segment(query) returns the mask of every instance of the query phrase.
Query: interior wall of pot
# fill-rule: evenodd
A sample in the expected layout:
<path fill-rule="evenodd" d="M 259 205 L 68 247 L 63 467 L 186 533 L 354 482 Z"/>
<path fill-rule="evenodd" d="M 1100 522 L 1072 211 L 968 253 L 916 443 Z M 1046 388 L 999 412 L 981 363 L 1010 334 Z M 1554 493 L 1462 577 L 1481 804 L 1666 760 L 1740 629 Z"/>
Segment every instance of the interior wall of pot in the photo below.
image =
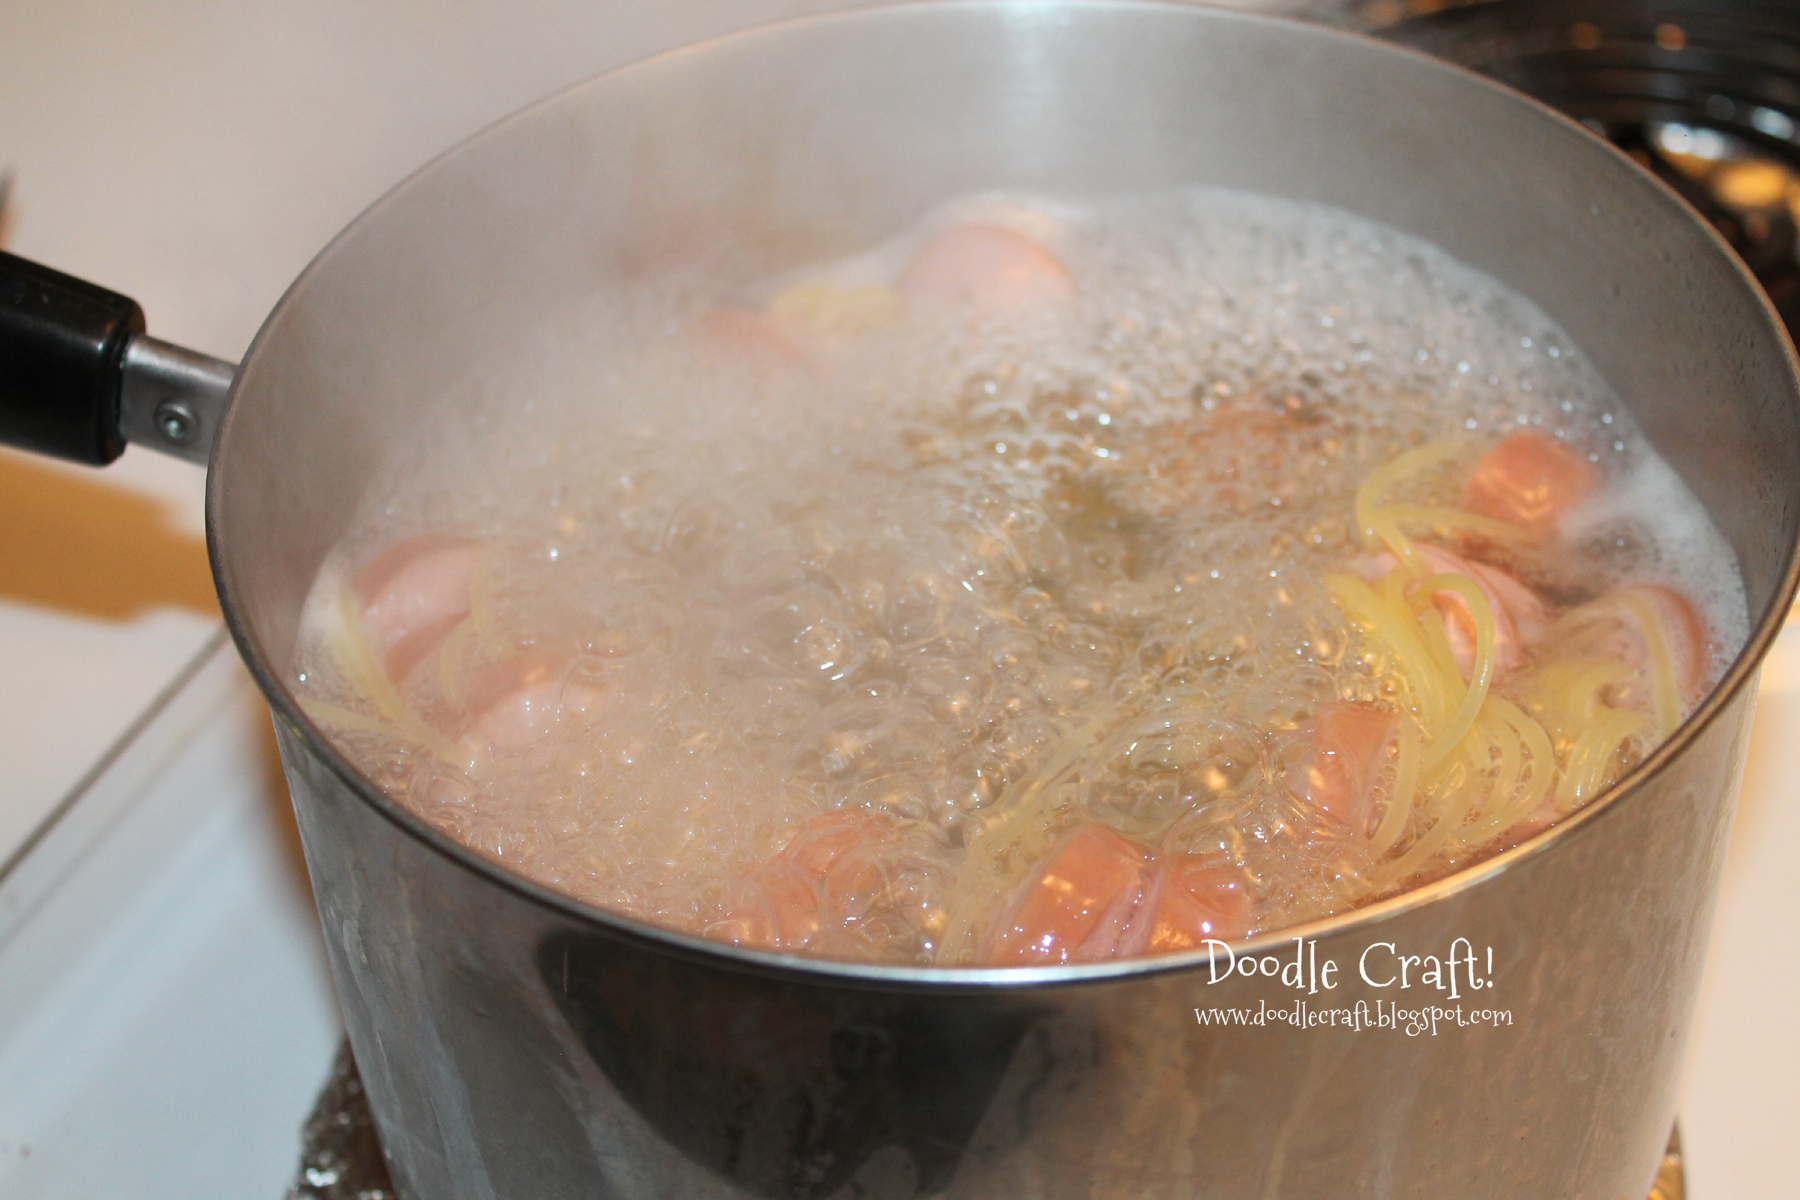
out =
<path fill-rule="evenodd" d="M 1795 535 L 1793 463 L 1800 441 L 1785 342 L 1728 257 L 1669 195 L 1582 131 L 1439 62 L 1316 28 L 1167 5 L 1003 3 L 920 7 L 826 18 L 678 52 L 588 84 L 511 119 L 425 169 L 378 204 L 323 254 L 274 313 L 246 362 L 211 483 L 209 506 L 222 585 L 253 646 L 279 678 L 308 586 L 373 478 L 401 470 L 451 406 L 508 393 L 513 380 L 542 369 L 547 337 L 592 311 L 591 297 L 674 265 L 709 262 L 722 252 L 771 270 L 838 256 L 886 237 L 941 200 L 980 189 L 1014 189 L 1066 198 L 1203 184 L 1227 185 L 1338 205 L 1426 238 L 1536 300 L 1576 338 L 1712 513 L 1742 562 L 1754 621 L 1777 593 Z"/>

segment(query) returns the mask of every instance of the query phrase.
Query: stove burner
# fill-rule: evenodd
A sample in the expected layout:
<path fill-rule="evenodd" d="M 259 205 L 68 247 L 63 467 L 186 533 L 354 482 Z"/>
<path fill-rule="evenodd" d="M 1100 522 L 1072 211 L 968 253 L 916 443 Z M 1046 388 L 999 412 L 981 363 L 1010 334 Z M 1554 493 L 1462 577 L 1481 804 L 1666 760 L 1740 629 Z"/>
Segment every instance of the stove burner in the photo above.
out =
<path fill-rule="evenodd" d="M 1607 137 L 1668 183 L 1716 227 L 1762 283 L 1791 332 L 1800 331 L 1800 260 L 1796 257 L 1800 206 L 1800 9 L 1788 0 L 1423 0 L 1369 0 L 1352 9 L 1353 25 L 1484 73 L 1559 109 Z"/>
<path fill-rule="evenodd" d="M 302 1155 L 296 1180 L 288 1190 L 286 1200 L 397 1200 L 397 1193 L 389 1177 L 364 1090 L 348 1041 L 341 1042 L 325 1085 L 302 1131 Z"/>
<path fill-rule="evenodd" d="M 325 1086 L 303 1129 L 303 1149 L 298 1175 L 285 1200 L 397 1200 L 376 1135 L 366 1096 L 347 1040 L 340 1045 Z M 1678 1128 L 1673 1130 L 1648 1200 L 1684 1200 L 1686 1194 Z"/>

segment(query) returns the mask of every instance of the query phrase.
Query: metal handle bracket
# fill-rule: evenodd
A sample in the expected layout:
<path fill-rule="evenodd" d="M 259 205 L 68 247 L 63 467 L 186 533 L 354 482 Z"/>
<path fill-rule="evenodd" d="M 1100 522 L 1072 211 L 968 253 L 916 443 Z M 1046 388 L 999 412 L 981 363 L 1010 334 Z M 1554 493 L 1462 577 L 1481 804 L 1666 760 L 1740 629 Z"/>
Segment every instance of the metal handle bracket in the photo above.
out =
<path fill-rule="evenodd" d="M 137 333 L 130 338 L 123 355 L 118 432 L 128 441 L 202 464 L 207 463 L 236 369 L 233 364 Z"/>

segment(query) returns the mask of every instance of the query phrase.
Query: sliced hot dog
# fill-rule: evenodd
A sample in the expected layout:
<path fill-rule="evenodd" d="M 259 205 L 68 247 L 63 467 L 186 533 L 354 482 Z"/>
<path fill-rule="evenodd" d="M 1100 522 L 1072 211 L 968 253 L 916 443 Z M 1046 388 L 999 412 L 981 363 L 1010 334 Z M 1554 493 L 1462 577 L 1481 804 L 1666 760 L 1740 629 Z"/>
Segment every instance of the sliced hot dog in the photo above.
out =
<path fill-rule="evenodd" d="M 1007 909 L 988 934 L 986 960 L 994 965 L 1042 965 L 1109 958 L 1119 953 L 1147 891 L 1146 853 L 1113 832 L 1090 824 L 1072 835 L 1019 887 Z"/>
<path fill-rule="evenodd" d="M 898 838 L 894 822 L 859 809 L 832 810 L 812 817 L 782 850 L 753 870 L 729 897 L 724 916 L 710 928 L 712 937 L 767 949 L 802 950 L 814 944 L 827 920 L 840 922 L 861 917 L 880 901 L 885 875 L 877 856 Z"/>
<path fill-rule="evenodd" d="M 1252 899 L 1243 873 L 1234 867 L 1209 862 L 1191 855 L 1166 855 L 1160 864 L 1152 887 L 1156 897 L 1154 917 L 1145 952 L 1159 954 L 1201 949 L 1208 940 L 1231 941 L 1247 932 Z"/>
<path fill-rule="evenodd" d="M 1566 445 L 1539 432 L 1529 430 L 1507 436 L 1479 457 L 1466 485 L 1462 506 L 1469 511 L 1543 534 L 1553 529 L 1560 517 L 1591 493 L 1596 481 L 1594 468 Z"/>
<path fill-rule="evenodd" d="M 359 606 L 365 633 L 375 654 L 393 681 L 404 682 L 470 612 L 470 582 L 480 554 L 480 545 L 469 539 L 446 535 L 428 535 L 395 544 L 363 567 L 353 579 L 352 592 Z"/>
<path fill-rule="evenodd" d="M 1637 584 L 1619 588 L 1568 614 L 1565 620 L 1575 624 L 1575 637 L 1602 653 L 1615 655 L 1631 665 L 1647 692 L 1644 696 L 1625 699 L 1629 705 L 1647 705 L 1655 712 L 1662 737 L 1672 732 L 1687 708 L 1697 702 L 1710 682 L 1710 657 L 1707 626 L 1694 605 L 1678 592 L 1661 585 Z M 1652 645 L 1659 645 L 1666 654 L 1672 676 L 1670 691 L 1658 689 L 1652 669 Z"/>
<path fill-rule="evenodd" d="M 521 750 L 551 735 L 567 720 L 589 714 L 602 700 L 598 688 L 569 678 L 569 658 L 544 652 L 518 656 L 484 672 L 471 690 L 464 716 L 463 739 L 475 749 L 486 747 L 507 752 Z"/>
<path fill-rule="evenodd" d="M 1706 624 L 1693 604 L 1678 591 L 1659 585 L 1634 585 L 1620 590 L 1623 594 L 1639 597 L 1656 617 L 1676 675 L 1676 680 L 1684 701 L 1690 705 L 1699 699 L 1709 683 L 1709 639 Z M 1632 636 L 1626 657 L 1641 669 L 1648 663 L 1647 630 L 1622 611 L 1622 616 Z"/>
<path fill-rule="evenodd" d="M 749 367 L 760 375 L 814 366 L 813 358 L 792 331 L 776 320 L 761 313 L 723 307 L 711 309 L 701 320 L 700 327 L 707 347 Z"/>
<path fill-rule="evenodd" d="M 898 288 L 909 300 L 929 305 L 999 312 L 1069 301 L 1077 292 L 1073 281 L 1062 261 L 1035 240 L 1005 228 L 991 224 L 967 223 L 952 226 L 935 236 L 917 254 L 899 276 Z"/>
<path fill-rule="evenodd" d="M 1528 650 L 1538 644 L 1548 631 L 1548 613 L 1542 600 L 1527 586 L 1505 569 L 1474 561 L 1428 542 L 1413 542 L 1413 547 L 1433 574 L 1462 574 L 1479 588 L 1495 618 L 1497 670 L 1509 670 L 1523 663 Z M 1438 589 L 1431 599 L 1443 619 L 1445 633 L 1455 660 L 1465 680 L 1472 674 L 1476 644 L 1475 620 L 1466 600 L 1453 589 Z M 1366 579 L 1377 582 L 1396 566 L 1396 556 L 1385 551 L 1359 559 L 1353 566 Z"/>
<path fill-rule="evenodd" d="M 1547 628 L 1547 613 L 1542 600 L 1528 587 L 1504 569 L 1475 562 L 1437 546 L 1421 542 L 1414 547 L 1433 572 L 1468 576 L 1481 591 L 1494 615 L 1496 630 L 1496 665 L 1501 672 L 1521 665 L 1529 648 L 1540 642 Z M 1473 670 L 1476 646 L 1475 617 L 1461 594 L 1447 589 L 1434 592 L 1432 602 L 1443 616 L 1446 636 L 1463 677 L 1468 680 Z"/>
<path fill-rule="evenodd" d="M 1313 808 L 1354 832 L 1367 833 L 1372 823 L 1377 778 L 1382 758 L 1395 731 L 1395 715 L 1383 706 L 1368 702 L 1339 700 L 1326 703 L 1315 712 L 1312 723 L 1312 754 L 1291 781 L 1292 789 Z"/>

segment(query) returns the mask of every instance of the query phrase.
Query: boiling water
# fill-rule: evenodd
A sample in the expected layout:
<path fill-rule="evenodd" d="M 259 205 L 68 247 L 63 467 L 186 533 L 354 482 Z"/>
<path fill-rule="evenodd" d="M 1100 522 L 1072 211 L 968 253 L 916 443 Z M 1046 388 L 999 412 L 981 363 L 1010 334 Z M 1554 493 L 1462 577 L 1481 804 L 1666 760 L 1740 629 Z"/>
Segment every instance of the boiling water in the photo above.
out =
<path fill-rule="evenodd" d="M 1209 190 L 1072 208 L 996 197 L 959 204 L 863 257 L 731 288 L 678 277 L 594 315 L 593 376 L 548 393 L 520 383 L 511 421 L 488 407 L 448 433 L 369 503 L 315 586 L 295 667 L 311 711 L 367 775 L 430 823 L 519 873 L 608 909 L 694 933 L 745 939 L 744 889 L 839 809 L 873 819 L 853 872 L 820 904 L 817 933 L 777 946 L 830 956 L 950 965 L 981 961 L 984 926 L 1068 831 L 1095 823 L 1156 854 L 1185 854 L 1237 873 L 1250 904 L 1242 929 L 1263 931 L 1359 904 L 1506 844 L 1441 852 L 1394 881 L 1365 862 L 1368 831 L 1326 818 L 1294 787 L 1316 711 L 1332 699 L 1404 706 L 1374 645 L 1331 598 L 1323 581 L 1371 555 L 1353 510 L 1358 486 L 1403 450 L 1448 439 L 1455 453 L 1401 485 L 1404 500 L 1452 506 L 1471 458 L 1501 435 L 1529 427 L 1568 446 L 1606 482 L 1552 540 L 1507 551 L 1504 562 L 1559 611 L 1633 580 L 1673 585 L 1704 611 L 1713 673 L 1747 632 L 1731 553 L 1570 341 L 1533 305 L 1421 243 L 1340 211 Z M 468 617 L 405 679 L 382 683 L 355 652 L 355 573 L 388 545 L 447 531 L 478 547 Z M 889 289 L 933 232 L 969 220 L 1016 229 L 1055 253 L 1080 291 L 1064 303 L 931 309 Z M 526 661 L 556 681 L 521 735 L 485 733 L 477 714 Z M 1423 815 L 1399 833 L 1395 854 L 1426 833 Z M 1645 746 L 1619 751 L 1613 777 Z"/>

